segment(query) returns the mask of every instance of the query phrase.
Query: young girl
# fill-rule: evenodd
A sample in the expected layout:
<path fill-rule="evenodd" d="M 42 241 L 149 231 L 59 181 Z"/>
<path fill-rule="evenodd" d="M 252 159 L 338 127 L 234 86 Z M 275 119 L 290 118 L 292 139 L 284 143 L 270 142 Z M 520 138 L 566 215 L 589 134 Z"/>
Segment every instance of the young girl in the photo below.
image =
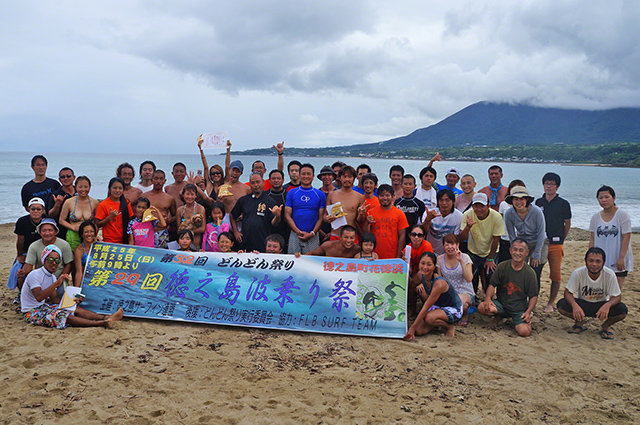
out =
<path fill-rule="evenodd" d="M 150 201 L 144 197 L 139 197 L 134 203 L 133 208 L 135 212 L 135 218 L 130 221 L 127 231 L 129 235 L 129 244 L 132 245 L 154 248 L 155 244 L 155 231 L 159 231 L 166 228 L 166 222 L 161 212 L 155 207 L 150 205 Z M 158 219 L 150 221 L 143 222 L 143 218 L 144 212 L 150 208 Z"/>
<path fill-rule="evenodd" d="M 79 231 L 80 224 L 84 221 L 93 219 L 97 207 L 99 203 L 88 195 L 91 187 L 91 183 L 88 177 L 84 176 L 80 176 L 76 178 L 75 185 L 76 195 L 66 200 L 63 205 L 60 213 L 59 224 L 68 229 L 66 235 L 66 239 L 73 251 L 81 242 Z"/>
<path fill-rule="evenodd" d="M 81 242 L 74 251 L 74 262 L 76 270 L 74 281 L 74 286 L 81 286 L 82 280 L 84 273 L 86 263 L 93 244 L 97 239 L 97 228 L 93 221 L 87 220 L 80 224 L 78 233 L 79 233 Z"/>
<path fill-rule="evenodd" d="M 219 252 L 218 239 L 221 233 L 230 231 L 230 227 L 228 223 L 222 223 L 225 213 L 225 208 L 223 203 L 219 201 L 215 201 L 211 207 L 211 214 L 212 222 L 207 224 L 205 230 L 202 240 L 202 245 L 201 247 L 204 252 Z"/>
<path fill-rule="evenodd" d="M 193 252 L 191 247 L 193 243 L 194 236 L 192 232 L 188 229 L 183 228 L 179 230 L 177 234 L 179 247 L 178 251 Z"/>
<path fill-rule="evenodd" d="M 194 248 L 200 247 L 202 242 L 201 240 L 206 228 L 206 220 L 205 222 L 206 212 L 204 207 L 196 202 L 197 194 L 197 188 L 192 183 L 187 183 L 183 188 L 180 194 L 184 204 L 177 209 L 176 214 L 178 221 L 178 229 L 185 227 L 186 221 L 199 214 L 202 219 L 201 224 L 197 227 L 189 227 L 192 229 Z"/>
<path fill-rule="evenodd" d="M 420 258 L 419 265 L 421 276 L 421 284 L 415 288 L 423 302 L 423 306 L 418 316 L 407 332 L 404 338 L 411 341 L 417 336 L 425 335 L 436 327 L 443 327 L 446 331 L 446 336 L 452 338 L 455 334 L 455 323 L 461 318 L 463 310 L 462 302 L 455 290 L 443 277 L 436 275 L 436 255 L 431 252 L 424 252 Z"/>
<path fill-rule="evenodd" d="M 367 232 L 362 235 L 361 242 L 361 251 L 353 258 L 360 259 L 367 259 L 371 261 L 379 258 L 377 253 L 373 252 L 376 246 L 377 242 L 375 235 L 371 233 Z"/>
<path fill-rule="evenodd" d="M 452 234 L 446 234 L 443 239 L 443 243 L 445 254 L 437 256 L 437 263 L 438 269 L 443 277 L 452 285 L 460 297 L 463 304 L 463 314 L 458 324 L 461 326 L 466 326 L 468 322 L 469 307 L 475 303 L 475 294 L 472 282 L 473 277 L 472 268 L 472 260 L 468 255 L 460 251 L 457 237 Z"/>
<path fill-rule="evenodd" d="M 233 245 L 235 242 L 235 238 L 231 232 L 224 232 L 219 234 L 218 239 L 219 252 L 225 253 L 229 253 L 233 252 L 232 249 Z"/>
<path fill-rule="evenodd" d="M 108 197 L 99 204 L 96 210 L 95 218 L 98 219 L 97 226 L 102 228 L 103 242 L 127 244 L 129 239 L 127 232 L 129 220 L 133 216 L 133 212 L 128 200 L 123 196 L 124 187 L 124 183 L 122 179 L 115 177 L 109 181 L 108 188 Z"/>

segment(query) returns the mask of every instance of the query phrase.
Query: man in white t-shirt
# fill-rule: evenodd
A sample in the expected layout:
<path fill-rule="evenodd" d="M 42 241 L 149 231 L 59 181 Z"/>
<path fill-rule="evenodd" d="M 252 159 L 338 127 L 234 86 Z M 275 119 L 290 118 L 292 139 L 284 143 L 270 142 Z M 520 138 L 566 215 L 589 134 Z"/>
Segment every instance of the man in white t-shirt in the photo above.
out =
<path fill-rule="evenodd" d="M 584 321 L 586 317 L 597 317 L 602 323 L 600 335 L 603 339 L 613 339 L 612 325 L 622 320 L 627 316 L 628 309 L 621 301 L 621 293 L 614 271 L 604 266 L 607 254 L 600 248 L 592 247 L 587 250 L 585 257 L 586 265 L 575 270 L 571 275 L 565 289 L 564 296 L 557 304 L 558 311 L 566 317 L 573 318 L 575 322 L 569 333 L 578 334 L 585 330 Z"/>

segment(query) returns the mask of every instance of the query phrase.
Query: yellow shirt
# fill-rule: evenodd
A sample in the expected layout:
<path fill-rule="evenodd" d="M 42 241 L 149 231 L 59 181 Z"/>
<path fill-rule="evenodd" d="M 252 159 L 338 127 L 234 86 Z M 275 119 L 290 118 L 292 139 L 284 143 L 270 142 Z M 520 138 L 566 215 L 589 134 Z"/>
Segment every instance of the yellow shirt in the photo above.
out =
<path fill-rule="evenodd" d="M 467 224 L 467 217 L 471 217 L 475 223 L 470 229 L 468 239 L 468 248 L 470 252 L 481 257 L 487 257 L 491 250 L 491 246 L 494 236 L 502 236 L 505 232 L 503 219 L 501 215 L 493 209 L 489 209 L 489 215 L 483 220 L 479 220 L 473 209 L 469 208 L 463 215 L 461 226 L 461 231 L 464 230 Z"/>

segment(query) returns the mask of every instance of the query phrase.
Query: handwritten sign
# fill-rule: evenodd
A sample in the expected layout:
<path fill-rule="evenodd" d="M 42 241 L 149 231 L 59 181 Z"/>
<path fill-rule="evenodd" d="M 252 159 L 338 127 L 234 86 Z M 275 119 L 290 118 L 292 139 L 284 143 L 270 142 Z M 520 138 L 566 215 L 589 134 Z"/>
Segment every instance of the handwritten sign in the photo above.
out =
<path fill-rule="evenodd" d="M 406 310 L 408 267 L 407 263 L 398 259 L 373 261 L 324 257 L 303 256 L 299 258 L 291 255 L 182 252 L 98 242 L 94 244 L 89 256 L 81 290 L 86 296 L 83 307 L 108 315 L 123 307 L 125 316 L 240 326 L 381 337 L 402 338 L 407 330 Z"/>
<path fill-rule="evenodd" d="M 204 149 L 209 149 L 226 147 L 226 143 L 228 139 L 226 132 L 221 132 L 217 133 L 210 133 L 202 134 L 201 136 L 203 140 L 202 147 Z"/>

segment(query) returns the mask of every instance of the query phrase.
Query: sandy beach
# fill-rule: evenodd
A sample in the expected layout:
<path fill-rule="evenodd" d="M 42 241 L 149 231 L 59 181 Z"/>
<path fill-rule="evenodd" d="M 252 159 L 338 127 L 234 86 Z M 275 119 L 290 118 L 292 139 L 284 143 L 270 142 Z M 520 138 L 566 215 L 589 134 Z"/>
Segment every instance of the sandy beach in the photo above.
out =
<path fill-rule="evenodd" d="M 235 424 L 387 424 L 391 423 L 480 424 L 561 424 L 640 423 L 640 394 L 638 387 L 640 372 L 639 262 L 626 281 L 622 296 L 631 313 L 625 321 L 614 326 L 615 340 L 601 340 L 596 319 L 589 322 L 587 331 L 579 335 L 566 334 L 572 322 L 558 314 L 543 314 L 549 291 L 547 268 L 543 274 L 542 290 L 533 322 L 533 335 L 527 339 L 518 337 L 511 325 L 489 330 L 489 319 L 473 315 L 467 328 L 458 327 L 454 340 L 445 339 L 444 334 L 433 334 L 409 341 L 273 331 L 124 318 L 113 330 L 69 328 L 63 331 L 27 325 L 12 303 L 15 294 L 4 287 L 15 252 L 13 225 L 0 225 L 1 312 L 0 417 L 1 424 L 31 424 L 54 423 L 182 424 L 208 423 Z M 572 270 L 582 265 L 587 244 L 583 232 L 566 242 L 562 289 Z M 633 250 L 640 256 L 640 238 L 632 236 Z"/>

